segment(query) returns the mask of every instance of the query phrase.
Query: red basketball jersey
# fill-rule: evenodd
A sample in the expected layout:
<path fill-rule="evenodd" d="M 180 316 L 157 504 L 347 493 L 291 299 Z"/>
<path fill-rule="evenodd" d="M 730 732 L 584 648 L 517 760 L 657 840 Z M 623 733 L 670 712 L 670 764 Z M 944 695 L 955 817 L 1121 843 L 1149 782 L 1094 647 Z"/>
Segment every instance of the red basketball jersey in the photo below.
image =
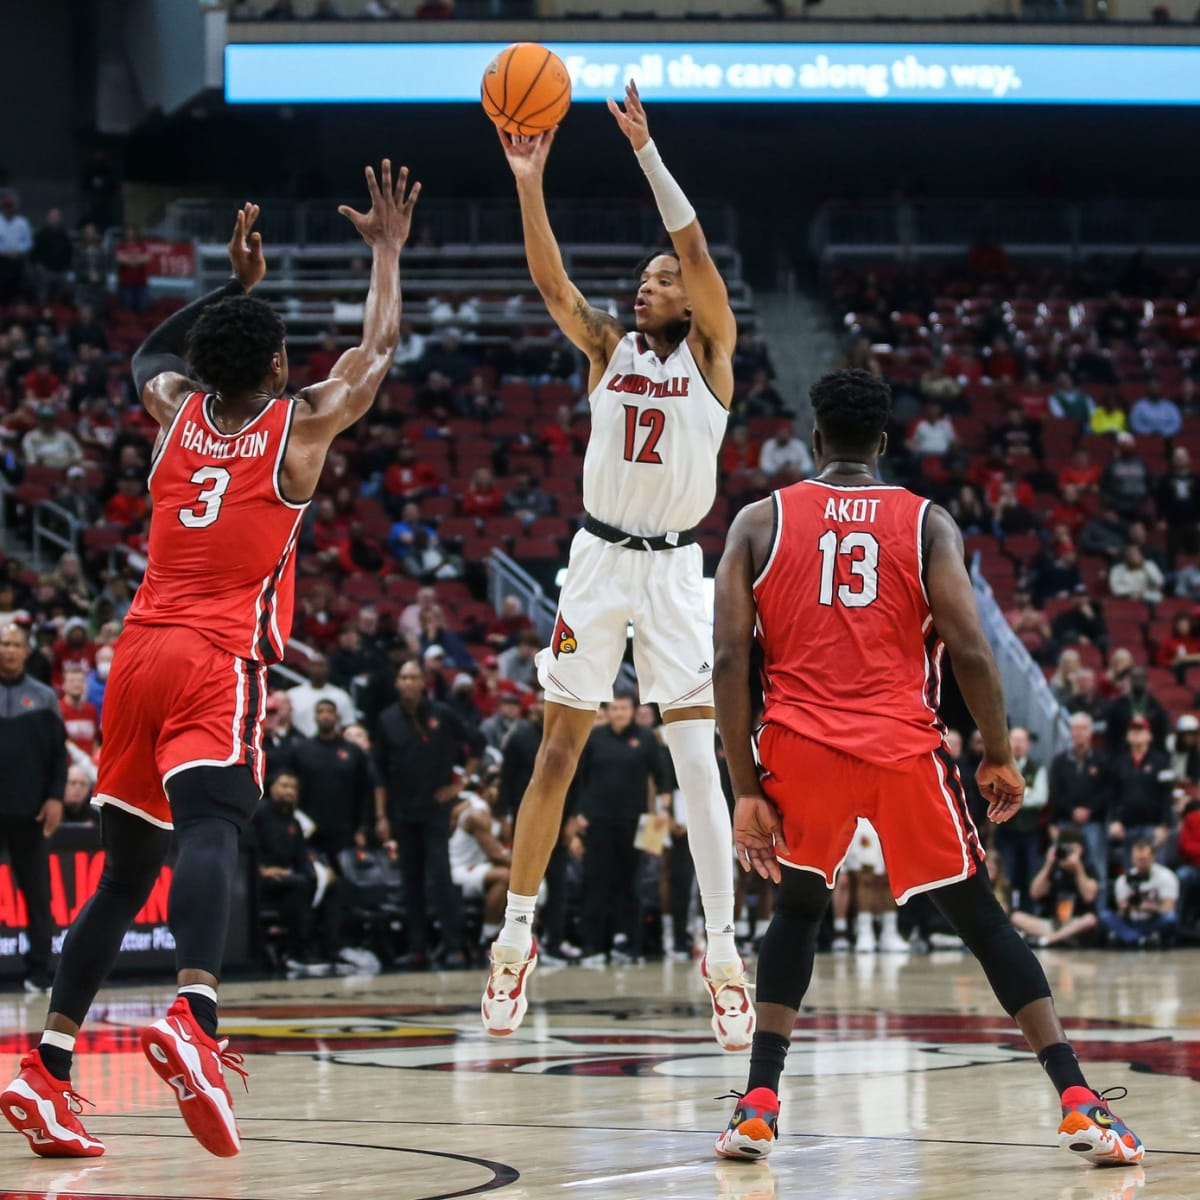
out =
<path fill-rule="evenodd" d="M 760 643 L 764 652 L 764 721 L 785 726 L 798 734 L 873 763 L 887 765 L 934 750 L 943 740 L 937 715 L 943 647 L 934 627 L 923 579 L 923 533 L 929 502 L 898 486 L 843 487 L 808 480 L 774 493 L 775 525 L 771 554 L 754 585 Z"/>
<path fill-rule="evenodd" d="M 222 434 L 210 415 L 211 397 L 196 392 L 186 399 L 163 437 L 151 465 L 149 482 L 153 505 L 149 542 L 149 565 L 126 618 L 130 623 L 157 626 L 180 625 L 191 627 L 220 648 L 240 658 L 269 663 L 281 660 L 291 628 L 294 603 L 294 551 L 306 505 L 285 501 L 280 490 L 281 471 L 294 412 L 294 400 L 277 398 L 237 433 Z"/>

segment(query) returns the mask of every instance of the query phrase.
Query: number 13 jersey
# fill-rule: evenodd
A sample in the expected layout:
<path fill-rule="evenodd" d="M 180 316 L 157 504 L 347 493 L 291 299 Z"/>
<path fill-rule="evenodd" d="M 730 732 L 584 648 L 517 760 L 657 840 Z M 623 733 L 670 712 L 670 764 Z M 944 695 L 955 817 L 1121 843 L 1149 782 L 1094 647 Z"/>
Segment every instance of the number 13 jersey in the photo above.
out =
<path fill-rule="evenodd" d="M 764 651 L 764 723 L 783 725 L 797 734 L 871 763 L 889 765 L 936 749 L 944 732 L 937 716 L 943 646 L 934 627 L 923 576 L 923 541 L 929 502 L 900 487 L 842 487 L 810 479 L 774 493 L 775 525 L 770 555 L 754 584 L 759 639 Z"/>
<path fill-rule="evenodd" d="M 592 428 L 585 456 L 583 475 L 583 505 L 591 517 L 629 533 L 652 536 L 689 529 L 701 523 L 714 503 L 717 481 L 717 457 L 726 429 L 728 413 L 709 388 L 685 339 L 665 360 L 660 360 L 641 335 L 630 332 L 618 342 L 601 380 L 590 396 Z"/>
<path fill-rule="evenodd" d="M 211 416 L 211 397 L 198 392 L 189 395 L 163 434 L 148 474 L 152 508 L 149 542 L 149 564 L 126 619 L 129 624 L 190 627 L 218 647 L 241 659 L 271 663 L 282 659 L 293 617 L 295 548 L 306 504 L 284 500 L 280 479 L 296 402 L 289 398 L 276 398 L 238 432 L 222 434 Z"/>

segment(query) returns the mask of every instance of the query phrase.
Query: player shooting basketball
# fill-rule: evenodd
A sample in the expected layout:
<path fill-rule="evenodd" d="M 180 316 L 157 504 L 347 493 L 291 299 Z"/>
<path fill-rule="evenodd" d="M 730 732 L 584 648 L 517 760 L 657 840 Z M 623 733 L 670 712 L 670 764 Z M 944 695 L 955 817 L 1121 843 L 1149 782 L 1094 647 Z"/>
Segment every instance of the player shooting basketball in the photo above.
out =
<path fill-rule="evenodd" d="M 703 591 L 703 557 L 694 533 L 715 500 L 717 459 L 733 393 L 732 353 L 737 332 L 723 280 L 712 258 L 694 209 L 659 157 L 635 84 L 628 84 L 624 108 L 609 100 L 609 109 L 632 146 L 653 192 L 674 250 L 650 256 L 641 266 L 633 318 L 636 332 L 590 304 L 567 275 L 547 214 L 541 181 L 555 131 L 528 138 L 499 137 L 518 186 L 529 271 L 559 329 L 588 357 L 592 431 L 584 462 L 583 489 L 587 520 L 573 541 L 552 644 L 538 656 L 539 678 L 546 695 L 544 735 L 531 782 L 519 808 L 505 924 L 492 950 L 492 972 L 482 1002 L 483 1027 L 495 1035 L 511 1034 L 527 1010 L 527 981 L 538 960 L 532 933 L 536 895 L 559 833 L 565 796 L 599 704 L 610 701 L 631 621 L 635 631 L 634 654 L 643 701 L 660 705 L 666 739 L 688 807 L 690 842 L 703 902 L 708 940 L 702 971 L 713 1003 L 713 1030 L 725 1050 L 749 1045 L 755 1018 L 734 938 L 730 824 L 714 754 L 711 615 Z"/>

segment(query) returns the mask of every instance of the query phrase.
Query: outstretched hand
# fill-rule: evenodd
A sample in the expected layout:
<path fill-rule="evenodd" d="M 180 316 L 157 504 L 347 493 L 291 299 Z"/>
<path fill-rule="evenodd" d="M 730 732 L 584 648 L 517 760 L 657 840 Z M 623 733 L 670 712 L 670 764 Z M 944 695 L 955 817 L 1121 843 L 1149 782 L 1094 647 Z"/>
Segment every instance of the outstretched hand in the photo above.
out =
<path fill-rule="evenodd" d="M 367 166 L 364 171 L 372 208 L 365 214 L 345 205 L 340 205 L 337 211 L 351 221 L 367 245 L 401 249 L 407 240 L 411 227 L 413 211 L 421 190 L 421 184 L 417 181 L 405 195 L 408 178 L 408 166 L 400 166 L 395 186 L 393 186 L 391 160 L 383 159 L 378 182 L 373 167 Z"/>
<path fill-rule="evenodd" d="M 778 854 L 788 854 L 779 812 L 773 804 L 763 796 L 740 796 L 737 802 L 734 818 L 734 842 L 738 860 L 744 870 L 757 872 L 762 878 L 780 882 L 781 876 Z"/>
<path fill-rule="evenodd" d="M 229 256 L 234 275 L 248 293 L 266 274 L 266 266 L 263 254 L 261 234 L 252 230 L 260 211 L 260 205 L 248 202 L 238 211 L 232 236 L 228 246 Z"/>
<path fill-rule="evenodd" d="M 618 103 L 610 98 L 607 102 L 607 107 L 616 120 L 621 130 L 630 141 L 635 151 L 642 149 L 650 140 L 647 117 L 634 81 L 630 80 L 627 84 L 625 92 L 625 106 L 623 111 Z"/>
<path fill-rule="evenodd" d="M 514 176 L 518 179 L 540 177 L 544 170 L 546 161 L 556 133 L 557 127 L 534 136 L 508 135 L 497 128 L 498 137 Z"/>

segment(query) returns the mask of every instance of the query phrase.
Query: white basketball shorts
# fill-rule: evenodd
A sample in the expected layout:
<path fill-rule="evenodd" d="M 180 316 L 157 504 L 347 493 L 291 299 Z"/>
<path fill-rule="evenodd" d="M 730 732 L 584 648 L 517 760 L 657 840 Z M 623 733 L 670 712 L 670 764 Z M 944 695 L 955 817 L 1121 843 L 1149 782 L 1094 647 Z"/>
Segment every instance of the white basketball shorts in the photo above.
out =
<path fill-rule="evenodd" d="M 480 899 L 484 897 L 486 877 L 492 867 L 491 862 L 484 862 L 465 867 L 452 867 L 451 874 L 453 883 L 461 889 L 465 898 L 470 899 Z"/>
<path fill-rule="evenodd" d="M 697 544 L 664 551 L 644 551 L 618 547 L 580 529 L 573 539 L 552 642 L 537 658 L 539 679 L 547 700 L 581 709 L 591 709 L 612 699 L 614 685 L 626 648 L 628 622 L 634 623 L 633 652 L 641 702 L 672 708 L 712 705 L 712 616 L 703 585 L 703 552 Z"/>
<path fill-rule="evenodd" d="M 849 872 L 869 870 L 877 875 L 882 876 L 887 874 L 880 841 L 877 833 L 869 821 L 863 818 L 858 818 L 857 828 L 853 837 L 842 864 L 843 869 Z"/>

